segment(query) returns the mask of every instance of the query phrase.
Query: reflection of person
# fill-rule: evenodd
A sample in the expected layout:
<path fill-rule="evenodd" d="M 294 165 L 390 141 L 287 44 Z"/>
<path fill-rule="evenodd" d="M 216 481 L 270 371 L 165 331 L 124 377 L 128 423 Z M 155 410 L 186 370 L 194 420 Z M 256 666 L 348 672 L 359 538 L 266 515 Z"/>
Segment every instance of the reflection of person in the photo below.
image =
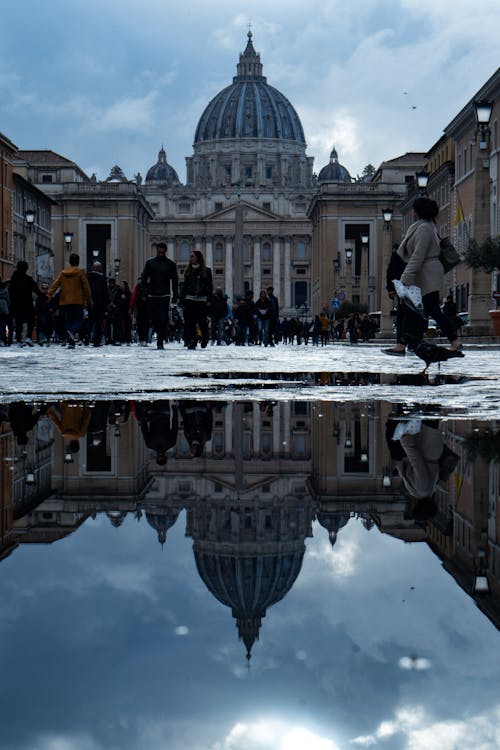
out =
<path fill-rule="evenodd" d="M 208 324 L 207 315 L 213 292 L 212 274 L 211 269 L 206 266 L 203 255 L 200 251 L 195 250 L 190 253 L 190 261 L 184 272 L 184 282 L 182 290 L 182 301 L 184 309 L 185 333 L 185 345 L 190 349 L 195 349 L 197 345 L 197 326 L 201 334 L 201 345 L 203 349 L 208 343 Z"/>
<path fill-rule="evenodd" d="M 91 415 L 91 409 L 87 404 L 64 401 L 49 408 L 47 412 L 60 433 L 62 437 L 70 441 L 77 441 L 86 435 Z"/>
<path fill-rule="evenodd" d="M 72 253 L 69 258 L 69 266 L 60 273 L 52 285 L 48 293 L 49 298 L 53 297 L 56 292 L 60 287 L 59 308 L 64 318 L 67 341 L 70 347 L 75 347 L 76 338 L 82 326 L 84 318 L 84 306 L 90 309 L 92 305 L 92 295 L 85 271 L 78 267 L 80 259 L 78 254 Z"/>
<path fill-rule="evenodd" d="M 178 430 L 178 408 L 167 400 L 161 400 L 152 402 L 136 403 L 135 408 L 137 418 L 140 423 L 141 429 L 146 446 L 156 452 L 156 463 L 163 466 L 167 460 L 166 452 L 176 445 Z"/>
<path fill-rule="evenodd" d="M 396 469 L 402 480 L 405 489 L 412 500 L 411 515 L 418 520 L 432 517 L 436 512 L 437 508 L 433 498 L 440 478 L 440 461 L 445 451 L 445 446 L 438 422 L 434 420 L 421 420 L 417 418 L 404 421 L 398 420 L 388 420 L 386 427 L 386 435 L 388 447 Z"/>
<path fill-rule="evenodd" d="M 16 441 L 19 446 L 25 446 L 28 442 L 28 434 L 34 427 L 37 423 L 44 409 L 37 408 L 32 404 L 28 404 L 23 401 L 10 403 L 8 411 L 8 418 L 10 422 L 12 432 L 16 438 Z"/>
<path fill-rule="evenodd" d="M 170 302 L 176 304 L 178 293 L 178 278 L 176 264 L 166 256 L 167 248 L 165 243 L 160 242 L 156 244 L 157 255 L 146 262 L 141 279 L 141 283 L 148 301 L 148 307 L 150 320 L 157 333 L 157 349 L 163 349 L 167 331 Z"/>
<path fill-rule="evenodd" d="M 439 258 L 440 252 L 440 246 L 435 224 L 435 220 L 439 212 L 439 208 L 436 202 L 426 197 L 418 197 L 413 204 L 413 208 L 417 221 L 412 224 L 407 231 L 398 249 L 397 253 L 406 264 L 400 279 L 405 286 L 415 285 L 421 288 L 424 312 L 435 320 L 442 334 L 449 339 L 452 351 L 462 347 L 456 336 L 456 327 L 440 308 L 440 295 L 444 282 L 444 268 Z M 405 317 L 403 324 L 403 335 L 408 334 L 422 340 L 424 332 Z"/>
<path fill-rule="evenodd" d="M 179 406 L 180 412 L 183 419 L 184 433 L 190 447 L 191 453 L 194 457 L 201 456 L 206 442 L 211 438 L 212 428 L 212 409 L 211 405 L 203 402 L 193 401 L 182 401 Z"/>

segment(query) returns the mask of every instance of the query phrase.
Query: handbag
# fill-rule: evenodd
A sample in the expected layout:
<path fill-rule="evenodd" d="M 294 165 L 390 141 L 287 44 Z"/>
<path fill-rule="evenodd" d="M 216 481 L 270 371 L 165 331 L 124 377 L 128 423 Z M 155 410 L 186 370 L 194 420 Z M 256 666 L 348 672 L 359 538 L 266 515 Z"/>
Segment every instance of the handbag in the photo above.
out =
<path fill-rule="evenodd" d="M 439 238 L 440 250 L 439 258 L 443 266 L 445 274 L 447 273 L 461 262 L 462 260 L 460 255 L 448 237 Z"/>

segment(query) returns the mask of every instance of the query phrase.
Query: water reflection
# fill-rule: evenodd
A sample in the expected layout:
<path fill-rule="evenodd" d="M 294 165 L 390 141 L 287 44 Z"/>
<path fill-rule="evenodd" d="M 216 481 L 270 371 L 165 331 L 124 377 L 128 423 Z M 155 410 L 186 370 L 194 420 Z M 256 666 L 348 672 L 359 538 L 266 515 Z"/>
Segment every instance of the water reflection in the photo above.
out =
<path fill-rule="evenodd" d="M 360 519 L 367 530 L 374 528 L 399 540 L 429 544 L 446 569 L 498 627 L 500 623 L 500 575 L 499 526 L 496 516 L 499 489 L 498 456 L 491 449 L 498 427 L 462 420 L 441 420 L 416 406 L 410 412 L 389 403 L 234 402 L 166 401 L 106 401 L 90 402 L 68 401 L 52 404 L 15 402 L 2 407 L 0 441 L 1 500 L 0 557 L 5 558 L 20 544 L 53 542 L 71 534 L 89 519 L 104 513 L 117 529 L 129 515 L 149 523 L 162 546 L 181 512 L 186 510 L 186 535 L 192 539 L 196 567 L 203 582 L 215 598 L 230 609 L 248 657 L 259 634 L 267 610 L 286 595 L 300 574 L 307 538 L 312 536 L 315 519 L 333 546 L 352 517 Z"/>

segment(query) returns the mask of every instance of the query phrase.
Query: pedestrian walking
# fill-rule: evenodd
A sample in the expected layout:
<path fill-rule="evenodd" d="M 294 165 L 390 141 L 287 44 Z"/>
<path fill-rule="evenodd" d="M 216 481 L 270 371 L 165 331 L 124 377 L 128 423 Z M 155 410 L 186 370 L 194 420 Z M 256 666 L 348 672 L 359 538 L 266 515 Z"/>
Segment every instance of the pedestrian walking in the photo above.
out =
<path fill-rule="evenodd" d="M 321 312 L 319 316 L 320 322 L 320 334 L 321 346 L 325 346 L 328 342 L 329 330 L 329 320 L 328 316 L 325 312 Z"/>
<path fill-rule="evenodd" d="M 176 304 L 178 296 L 178 278 L 176 264 L 166 256 L 167 248 L 165 243 L 161 242 L 156 244 L 156 257 L 150 258 L 146 263 L 141 278 L 141 283 L 143 287 L 148 301 L 149 317 L 157 335 L 157 349 L 164 349 L 164 343 L 167 337 L 170 303 Z"/>
<path fill-rule="evenodd" d="M 269 346 L 270 341 L 270 328 L 272 316 L 272 304 L 265 290 L 262 290 L 256 303 L 255 302 L 255 307 L 259 345 Z"/>
<path fill-rule="evenodd" d="M 140 346 L 147 346 L 149 339 L 149 330 L 150 324 L 148 312 L 148 307 L 147 294 L 142 281 L 141 277 L 139 277 L 132 293 L 129 306 L 129 312 L 130 316 L 135 316 L 137 337 Z"/>
<path fill-rule="evenodd" d="M 36 335 L 39 346 L 49 345 L 54 331 L 54 321 L 51 303 L 48 293 L 49 287 L 47 283 L 41 283 L 40 288 L 41 293 L 38 297 L 35 303 Z"/>
<path fill-rule="evenodd" d="M 229 308 L 226 294 L 225 296 L 221 288 L 216 288 L 211 300 L 210 315 L 212 323 L 212 342 L 216 342 L 220 346 L 225 339 L 225 332 L 224 328 L 226 319 L 229 313 Z"/>
<path fill-rule="evenodd" d="M 184 312 L 184 344 L 190 349 L 196 349 L 198 339 L 197 328 L 199 328 L 202 348 L 207 346 L 209 338 L 207 317 L 213 292 L 212 274 L 211 269 L 206 266 L 203 254 L 196 250 L 191 252 L 189 263 L 184 272 L 184 282 L 182 287 L 181 300 Z"/>
<path fill-rule="evenodd" d="M 10 312 L 10 301 L 8 288 L 5 282 L 4 282 L 0 276 L 0 347 L 4 347 L 8 345 L 7 328 L 9 322 Z"/>
<path fill-rule="evenodd" d="M 416 220 L 408 229 L 399 247 L 397 252 L 406 265 L 400 280 L 406 286 L 416 286 L 421 289 L 423 309 L 427 316 L 434 318 L 442 334 L 448 338 L 451 351 L 461 350 L 462 346 L 457 337 L 457 327 L 440 308 L 440 294 L 444 281 L 444 269 L 439 257 L 440 253 L 440 243 L 436 229 L 435 220 L 439 212 L 438 204 L 433 200 L 426 197 L 419 197 L 412 203 Z M 415 316 L 408 315 L 405 308 L 405 315 L 403 321 L 403 337 L 407 334 L 420 341 L 424 338 L 422 327 L 415 324 Z"/>
<path fill-rule="evenodd" d="M 34 295 L 39 296 L 41 293 L 38 285 L 32 277 L 28 275 L 28 265 L 26 261 L 20 260 L 17 264 L 16 268 L 11 277 L 9 285 L 10 311 L 16 335 L 16 340 L 19 345 L 24 345 L 33 346 L 32 335 L 35 319 L 35 312 L 33 299 Z"/>
<path fill-rule="evenodd" d="M 279 320 L 279 302 L 277 298 L 274 294 L 274 289 L 271 285 L 267 289 L 267 294 L 270 301 L 272 310 L 270 322 L 270 346 L 274 346 L 278 342 L 279 338 L 278 330 Z"/>
<path fill-rule="evenodd" d="M 74 348 L 84 321 L 84 307 L 90 310 L 92 306 L 92 296 L 86 273 L 79 266 L 80 259 L 78 254 L 72 253 L 69 258 L 69 266 L 62 270 L 52 285 L 48 293 L 49 298 L 53 297 L 60 288 L 59 308 L 63 318 L 67 342 L 70 348 Z"/>

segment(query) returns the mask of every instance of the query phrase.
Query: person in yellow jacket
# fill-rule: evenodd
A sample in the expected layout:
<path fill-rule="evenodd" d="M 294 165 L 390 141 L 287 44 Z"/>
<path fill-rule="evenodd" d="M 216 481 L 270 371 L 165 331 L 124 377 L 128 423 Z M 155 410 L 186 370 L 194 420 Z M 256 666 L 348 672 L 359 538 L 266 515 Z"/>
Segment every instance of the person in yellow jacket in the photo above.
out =
<path fill-rule="evenodd" d="M 79 268 L 80 259 L 78 254 L 72 253 L 69 258 L 69 267 L 62 270 L 52 285 L 48 293 L 49 298 L 53 297 L 60 288 L 59 307 L 63 317 L 67 340 L 70 347 L 74 348 L 84 317 L 84 307 L 91 308 L 92 304 L 92 295 L 85 270 Z"/>

